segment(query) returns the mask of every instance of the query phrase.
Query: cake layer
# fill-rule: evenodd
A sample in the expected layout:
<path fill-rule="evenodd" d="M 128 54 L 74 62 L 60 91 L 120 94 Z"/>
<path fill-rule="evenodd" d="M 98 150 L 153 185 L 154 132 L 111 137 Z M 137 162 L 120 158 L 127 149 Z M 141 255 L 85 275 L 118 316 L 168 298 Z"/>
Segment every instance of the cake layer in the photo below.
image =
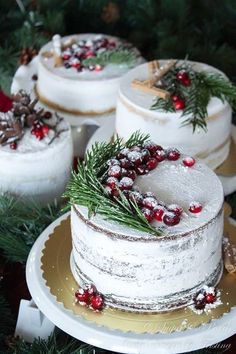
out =
<path fill-rule="evenodd" d="M 222 250 L 223 216 L 222 208 L 223 200 L 223 192 L 221 184 L 216 175 L 204 165 L 197 163 L 191 168 L 184 167 L 181 160 L 160 162 L 156 169 L 146 175 L 137 177 L 135 185 L 142 192 L 151 192 L 166 205 L 173 203 L 181 205 L 184 211 L 179 224 L 175 226 L 165 227 L 165 234 L 161 236 L 155 236 L 125 227 L 114 222 L 103 220 L 101 216 L 96 215 L 89 219 L 86 208 L 76 205 L 72 207 L 71 216 L 71 225 L 73 244 L 71 267 L 76 280 L 82 287 L 87 283 L 93 283 L 99 292 L 103 294 L 108 305 L 125 310 L 154 312 L 178 308 L 190 303 L 194 294 L 205 285 L 216 285 L 219 280 L 222 270 Z M 199 201 L 203 207 L 201 214 L 191 214 L 188 209 L 192 201 Z M 155 220 L 154 225 L 158 227 L 163 224 Z"/>
<path fill-rule="evenodd" d="M 52 53 L 52 42 L 50 42 L 41 48 L 39 55 L 37 92 L 41 101 L 46 103 L 51 106 L 55 107 L 61 111 L 65 111 L 69 113 L 81 115 L 92 115 L 108 113 L 114 110 L 116 105 L 116 101 L 120 77 L 130 69 L 130 65 L 124 63 L 118 64 L 111 64 L 107 65 L 100 71 L 78 71 L 72 67 L 67 69 L 63 66 L 57 67 L 54 66 L 54 60 L 53 56 L 45 56 L 44 53 Z M 61 42 L 65 43 L 69 40 L 73 40 L 77 42 L 85 40 L 92 40 L 99 37 L 95 34 L 82 34 L 64 37 Z M 141 63 L 142 61 L 137 50 L 131 49 L 137 54 L 137 58 L 131 66 L 132 67 Z M 105 37 L 114 40 L 119 47 L 121 40 L 115 37 L 107 36 Z"/>
<path fill-rule="evenodd" d="M 58 128 L 64 130 L 50 145 L 50 132 L 48 137 L 41 140 L 36 139 L 36 137 L 31 134 L 30 129 L 27 129 L 23 137 L 18 143 L 17 150 L 11 150 L 8 145 L 4 146 L 0 146 L 0 193 L 7 192 L 14 195 L 20 195 L 27 198 L 32 198 L 36 201 L 44 204 L 52 202 L 55 198 L 59 198 L 64 191 L 70 176 L 73 155 L 71 131 L 67 123 L 61 122 Z"/>
<path fill-rule="evenodd" d="M 152 110 L 150 108 L 153 103 L 154 96 L 131 87 L 131 82 L 135 79 L 142 80 L 146 80 L 148 76 L 148 64 L 143 64 L 138 67 L 133 69 L 123 77 L 121 82 L 117 106 L 116 121 L 116 133 L 125 140 L 134 132 L 138 130 L 150 134 L 151 139 L 159 142 L 162 146 L 167 147 L 174 146 L 188 154 L 198 157 L 204 161 L 207 165 L 213 169 L 220 165 L 226 158 L 229 152 L 232 112 L 228 103 L 223 103 L 216 97 L 211 98 L 207 108 L 208 115 L 207 120 L 207 132 L 199 128 L 193 133 L 192 125 L 189 125 L 181 127 L 181 123 L 188 117 L 181 117 L 181 111 L 174 113 Z M 190 62 L 195 65 L 192 67 L 197 71 L 202 71 L 222 73 L 214 68 L 205 64 Z M 160 60 L 161 66 L 165 61 Z"/>

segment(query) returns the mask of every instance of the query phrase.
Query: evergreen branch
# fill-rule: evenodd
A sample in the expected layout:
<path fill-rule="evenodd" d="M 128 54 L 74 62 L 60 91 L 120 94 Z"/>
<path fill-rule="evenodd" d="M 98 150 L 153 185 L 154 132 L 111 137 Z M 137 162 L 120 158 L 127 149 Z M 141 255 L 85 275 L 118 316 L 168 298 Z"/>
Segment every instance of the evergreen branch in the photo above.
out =
<path fill-rule="evenodd" d="M 92 65 L 99 64 L 103 66 L 110 64 L 120 65 L 124 64 L 128 66 L 132 66 L 134 63 L 137 57 L 134 51 L 127 49 L 119 49 L 118 47 L 118 49 L 110 51 L 105 51 L 99 54 L 95 57 L 89 58 L 84 60 L 84 65 Z"/>
<path fill-rule="evenodd" d="M 72 173 L 72 178 L 64 195 L 65 197 L 69 198 L 70 205 L 76 204 L 84 206 L 88 208 L 88 216 L 90 217 L 96 213 L 102 215 L 107 220 L 113 221 L 137 230 L 157 235 L 162 235 L 163 233 L 161 228 L 157 229 L 148 223 L 144 216 L 142 214 L 137 204 L 129 202 L 123 193 L 119 189 L 119 197 L 112 200 L 106 190 L 102 185 L 102 181 L 108 169 L 107 160 L 113 157 L 123 148 L 137 145 L 141 145 L 148 139 L 148 135 L 144 136 L 137 132 L 130 137 L 126 144 L 122 144 L 121 139 L 116 138 L 113 143 L 109 143 L 95 144 L 89 152 L 87 153 L 85 161 L 78 163 L 78 173 Z"/>

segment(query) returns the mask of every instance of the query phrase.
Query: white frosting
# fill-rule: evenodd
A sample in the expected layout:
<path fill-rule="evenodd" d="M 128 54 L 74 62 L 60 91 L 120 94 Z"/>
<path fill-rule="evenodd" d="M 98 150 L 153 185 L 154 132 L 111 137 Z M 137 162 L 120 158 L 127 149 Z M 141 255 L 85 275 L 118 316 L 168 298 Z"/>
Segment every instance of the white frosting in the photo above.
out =
<path fill-rule="evenodd" d="M 143 133 L 149 133 L 151 138 L 165 147 L 174 146 L 191 155 L 198 156 L 213 169 L 222 163 L 227 156 L 229 151 L 229 141 L 231 126 L 232 110 L 228 103 L 223 103 L 217 98 L 213 97 L 210 101 L 207 108 L 209 118 L 207 121 L 207 134 L 201 129 L 197 129 L 193 134 L 191 125 L 181 127 L 181 122 L 187 118 L 181 117 L 182 111 L 173 113 L 151 110 L 149 109 L 153 103 L 154 96 L 131 87 L 131 83 L 134 79 L 143 80 L 147 79 L 148 75 L 148 64 L 143 64 L 133 69 L 123 77 L 121 82 L 117 106 L 116 121 L 116 130 L 117 134 L 126 140 L 132 133 L 139 130 Z M 200 63 L 193 63 L 196 70 L 222 73 L 213 67 Z"/>
<path fill-rule="evenodd" d="M 115 109 L 117 95 L 120 77 L 130 69 L 130 66 L 124 64 L 118 65 L 111 64 L 104 67 L 101 72 L 89 71 L 78 72 L 73 68 L 66 69 L 64 66 L 58 67 L 54 67 L 54 57 L 46 58 L 42 54 L 47 51 L 52 51 L 52 42 L 50 42 L 41 48 L 39 55 L 38 75 L 37 90 L 42 96 L 53 103 L 62 107 L 67 110 L 76 110 L 85 113 L 89 113 L 93 112 L 99 114 L 110 110 Z M 78 41 L 84 39 L 96 38 L 98 36 L 94 34 L 81 34 L 79 35 L 73 35 L 62 38 L 62 42 L 65 42 L 72 38 Z M 143 59 L 139 56 L 133 66 L 141 63 Z M 105 37 L 113 38 L 116 42 L 120 42 L 119 38 L 108 36 Z"/>
<path fill-rule="evenodd" d="M 30 133 L 30 129 L 26 129 L 23 138 L 18 142 L 17 150 L 11 150 L 9 145 L 3 146 L 0 145 L 0 193 L 6 192 L 28 198 L 32 198 L 36 201 L 45 204 L 51 202 L 56 198 L 60 197 L 64 191 L 70 175 L 73 153 L 71 132 L 67 123 L 63 121 L 58 125 L 58 130 L 67 129 L 64 133 L 63 131 L 49 146 L 49 142 L 54 135 L 53 131 L 49 131 L 49 135 L 40 141 Z"/>
<path fill-rule="evenodd" d="M 146 304 L 154 310 L 158 308 L 158 299 L 166 296 L 166 308 L 168 308 L 168 300 L 176 293 L 187 292 L 196 287 L 200 289 L 216 270 L 221 261 L 222 253 L 223 215 L 220 211 L 223 203 L 223 192 L 221 184 L 216 175 L 204 165 L 197 163 L 191 168 L 182 167 L 181 159 L 176 162 L 163 162 L 154 170 L 147 175 L 138 177 L 136 183 L 141 191 L 151 191 L 166 204 L 171 204 L 175 203 L 183 207 L 184 213 L 178 226 L 166 227 L 168 234 L 161 237 L 145 234 L 113 222 L 103 220 L 101 216 L 97 215 L 88 221 L 87 211 L 85 207 L 75 206 L 82 218 L 77 215 L 76 211 L 72 207 L 71 218 L 71 223 L 73 243 L 73 255 L 72 270 L 77 282 L 81 282 L 78 270 L 97 287 L 98 291 L 107 296 L 111 296 L 118 301 L 126 301 L 128 308 L 138 302 Z M 189 204 L 193 201 L 198 201 L 202 203 L 203 209 L 199 215 L 191 215 L 188 211 Z M 177 296 L 176 301 L 181 300 Z M 110 234 L 106 234 L 109 230 Z"/>

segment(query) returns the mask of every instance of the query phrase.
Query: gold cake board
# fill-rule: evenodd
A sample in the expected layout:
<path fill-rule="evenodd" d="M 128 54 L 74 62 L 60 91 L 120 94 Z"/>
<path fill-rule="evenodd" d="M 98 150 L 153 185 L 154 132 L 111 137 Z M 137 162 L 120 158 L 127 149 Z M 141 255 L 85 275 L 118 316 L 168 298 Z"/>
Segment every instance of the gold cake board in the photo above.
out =
<path fill-rule="evenodd" d="M 235 274 L 224 273 L 218 287 L 221 292 L 221 300 L 223 304 L 212 310 L 209 314 L 204 313 L 200 315 L 196 314 L 188 308 L 157 314 L 140 314 L 127 312 L 106 308 L 100 313 L 94 312 L 87 308 L 75 303 L 75 299 L 74 294 L 78 287 L 71 272 L 70 265 L 70 256 L 72 248 L 70 226 L 70 218 L 69 216 L 64 220 L 54 229 L 45 243 L 42 252 L 41 265 L 42 275 L 50 292 L 63 307 L 77 316 L 80 316 L 86 320 L 113 330 L 121 330 L 122 332 L 147 333 L 169 333 L 197 327 L 219 318 L 224 314 L 230 312 L 231 309 L 236 306 L 236 278 Z M 231 210 L 227 203 L 225 206 L 225 231 L 230 239 L 236 244 L 236 227 L 227 220 Z"/>

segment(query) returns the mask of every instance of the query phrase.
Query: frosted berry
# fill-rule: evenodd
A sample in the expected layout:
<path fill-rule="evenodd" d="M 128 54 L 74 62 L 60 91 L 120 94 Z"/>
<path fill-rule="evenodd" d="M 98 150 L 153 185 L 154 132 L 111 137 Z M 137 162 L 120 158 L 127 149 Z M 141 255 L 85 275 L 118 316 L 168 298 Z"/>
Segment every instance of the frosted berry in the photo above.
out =
<path fill-rule="evenodd" d="M 141 211 L 143 215 L 148 222 L 151 222 L 152 221 L 154 216 L 153 211 L 147 208 L 142 208 Z"/>
<path fill-rule="evenodd" d="M 174 226 L 178 224 L 179 224 L 180 220 L 180 217 L 177 215 L 173 213 L 169 212 L 167 214 L 166 212 L 163 218 L 163 222 L 168 226 Z"/>
<path fill-rule="evenodd" d="M 119 160 L 118 160 L 114 158 L 113 159 L 109 159 L 107 162 L 108 166 L 119 165 L 120 165 L 120 164 Z"/>
<path fill-rule="evenodd" d="M 100 64 L 96 64 L 95 67 L 95 71 L 98 72 L 102 71 L 103 69 L 103 68 Z"/>
<path fill-rule="evenodd" d="M 136 179 L 137 175 L 135 171 L 133 170 L 128 170 L 127 173 L 127 177 L 131 178 L 133 181 Z"/>
<path fill-rule="evenodd" d="M 49 132 L 49 126 L 45 124 L 44 124 L 41 129 L 42 129 L 42 131 L 44 135 L 44 136 L 48 134 Z"/>
<path fill-rule="evenodd" d="M 155 197 L 148 197 L 144 198 L 142 203 L 143 207 L 153 210 L 158 204 L 158 203 Z"/>
<path fill-rule="evenodd" d="M 130 149 L 126 148 L 123 149 L 118 153 L 116 157 L 118 158 L 116 159 L 120 159 L 118 160 L 125 158 L 128 154 L 130 151 Z"/>
<path fill-rule="evenodd" d="M 191 204 L 190 202 L 189 210 L 190 212 L 196 214 L 202 211 L 202 207 L 201 203 L 197 202 L 192 202 Z"/>
<path fill-rule="evenodd" d="M 16 150 L 17 148 L 17 143 L 16 142 L 12 142 L 10 145 L 10 147 L 12 150 Z"/>
<path fill-rule="evenodd" d="M 147 162 L 148 161 L 150 157 L 150 153 L 148 149 L 143 149 L 141 152 L 143 162 Z"/>
<path fill-rule="evenodd" d="M 131 191 L 129 195 L 129 199 L 131 202 L 135 202 L 138 205 L 142 205 L 143 200 L 143 196 L 137 191 Z"/>
<path fill-rule="evenodd" d="M 124 159 L 120 159 L 120 163 L 121 167 L 125 168 L 126 169 L 130 169 L 133 165 L 131 161 L 126 158 L 122 158 Z"/>
<path fill-rule="evenodd" d="M 43 116 L 44 119 L 50 119 L 52 117 L 52 113 L 50 111 L 46 111 Z"/>
<path fill-rule="evenodd" d="M 104 299 L 102 295 L 100 294 L 94 294 L 93 296 L 92 294 L 91 301 L 90 306 L 91 306 L 93 310 L 97 311 L 101 311 L 103 309 L 104 305 Z"/>
<path fill-rule="evenodd" d="M 106 181 L 106 186 L 110 187 L 112 189 L 116 188 L 117 184 L 118 184 L 118 180 L 114 177 L 108 177 Z"/>
<path fill-rule="evenodd" d="M 178 100 L 174 102 L 174 106 L 176 110 L 183 110 L 185 107 L 185 101 L 181 99 L 178 99 Z"/>
<path fill-rule="evenodd" d="M 141 165 L 142 161 L 142 154 L 138 151 L 133 150 L 135 151 L 131 151 L 127 154 L 127 158 L 136 166 L 137 166 Z"/>
<path fill-rule="evenodd" d="M 142 165 L 141 165 L 137 167 L 136 170 L 137 175 L 142 175 L 146 174 L 147 170 L 146 172 L 146 166 Z"/>
<path fill-rule="evenodd" d="M 172 98 L 172 102 L 175 102 L 179 100 L 181 98 L 177 95 L 172 95 L 171 100 Z"/>
<path fill-rule="evenodd" d="M 192 157 L 185 157 L 183 160 L 183 164 L 187 167 L 192 167 L 195 163 L 196 162 L 194 158 Z"/>
<path fill-rule="evenodd" d="M 216 295 L 211 293 L 209 293 L 205 295 L 205 299 L 206 303 L 211 304 L 215 302 L 216 300 Z"/>
<path fill-rule="evenodd" d="M 108 172 L 108 174 L 109 176 L 118 178 L 121 177 L 121 167 L 118 165 L 112 165 L 114 166 L 110 166 Z"/>
<path fill-rule="evenodd" d="M 182 207 L 178 206 L 180 205 L 174 204 L 172 204 L 167 207 L 168 211 L 172 212 L 173 213 L 178 216 L 180 216 L 181 215 L 183 211 Z"/>
<path fill-rule="evenodd" d="M 197 299 L 198 298 L 194 299 L 194 305 L 197 310 L 203 310 L 205 308 L 206 304 L 205 298 Z"/>
<path fill-rule="evenodd" d="M 130 190 L 132 187 L 134 182 L 131 178 L 127 177 L 123 177 L 120 181 L 119 184 L 119 188 L 122 190 Z"/>
<path fill-rule="evenodd" d="M 156 168 L 158 164 L 158 163 L 157 159 L 153 157 L 154 158 L 151 158 L 147 161 L 146 166 L 148 170 L 152 170 Z"/>
<path fill-rule="evenodd" d="M 86 59 L 89 58 L 94 57 L 95 56 L 95 52 L 91 50 L 90 50 L 86 52 Z"/>
<path fill-rule="evenodd" d="M 130 150 L 133 151 L 141 152 L 141 150 L 142 150 L 140 146 L 135 145 L 131 147 Z"/>
<path fill-rule="evenodd" d="M 154 219 L 159 222 L 162 222 L 164 213 L 164 207 L 160 206 L 157 206 L 154 210 Z"/>
<path fill-rule="evenodd" d="M 150 154 L 152 155 L 158 150 L 163 150 L 163 148 L 161 146 L 154 143 L 150 141 L 149 141 L 145 143 L 144 146 L 145 148 L 149 150 Z"/>
<path fill-rule="evenodd" d="M 167 159 L 171 161 L 175 161 L 179 159 L 180 157 L 180 152 L 176 149 L 171 149 L 167 151 Z"/>
<path fill-rule="evenodd" d="M 166 154 L 164 150 L 157 150 L 153 156 L 154 157 L 155 157 L 158 162 L 163 162 L 161 161 L 165 160 L 166 156 Z"/>
<path fill-rule="evenodd" d="M 90 303 L 90 299 L 91 293 L 90 295 L 89 289 L 78 289 L 80 290 L 76 291 L 75 296 L 78 301 L 84 303 L 88 305 Z"/>

